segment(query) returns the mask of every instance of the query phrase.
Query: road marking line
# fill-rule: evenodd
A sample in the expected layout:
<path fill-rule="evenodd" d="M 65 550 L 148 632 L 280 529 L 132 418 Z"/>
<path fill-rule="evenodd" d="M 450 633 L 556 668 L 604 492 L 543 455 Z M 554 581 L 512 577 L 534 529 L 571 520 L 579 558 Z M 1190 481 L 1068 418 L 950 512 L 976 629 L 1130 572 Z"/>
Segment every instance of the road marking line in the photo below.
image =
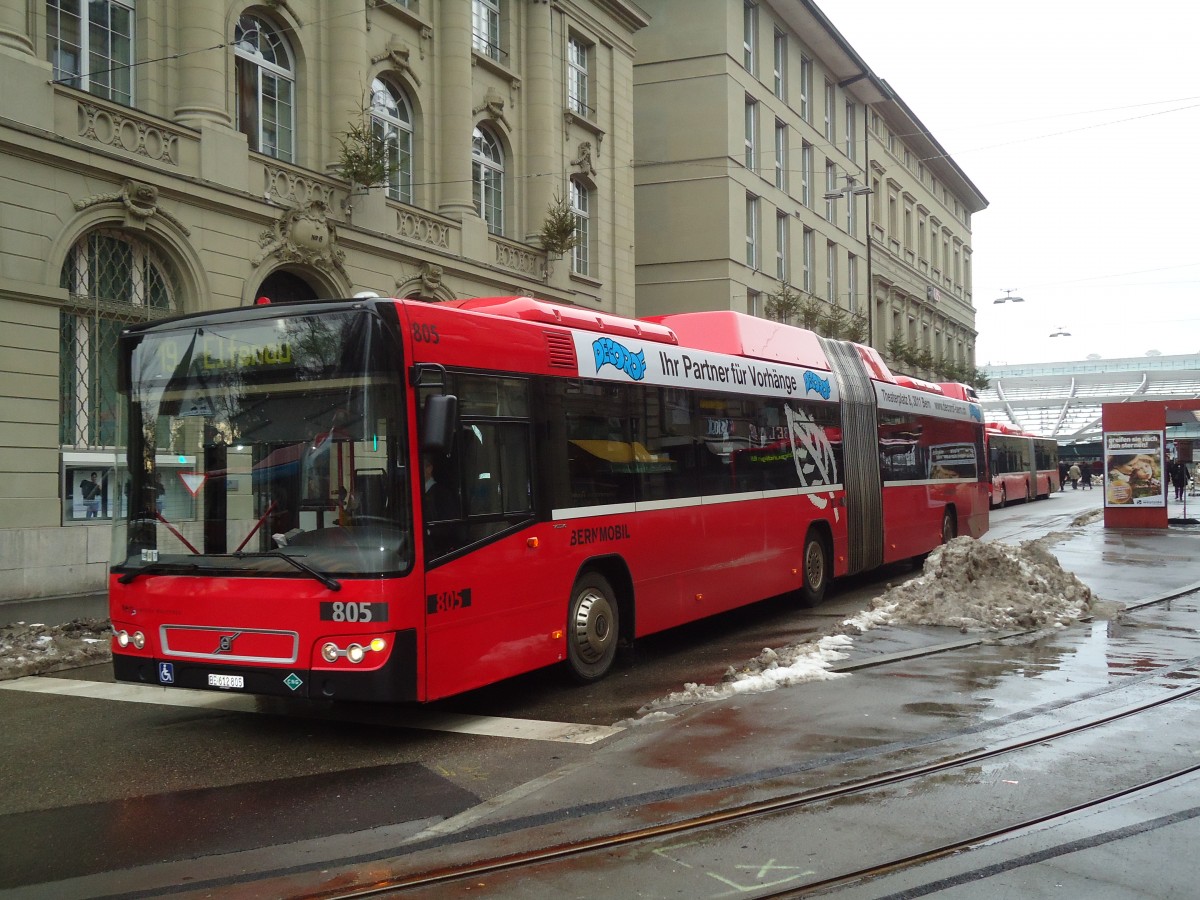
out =
<path fill-rule="evenodd" d="M 405 709 L 402 719 L 385 718 L 386 707 L 358 719 L 378 725 L 517 739 L 579 744 L 592 744 L 622 732 L 619 727 L 434 712 Z M 114 701 L 251 713 L 272 713 L 276 710 L 264 708 L 254 696 L 218 693 L 135 684 L 116 684 L 33 676 L 0 682 L 0 689 L 5 690 Z"/>

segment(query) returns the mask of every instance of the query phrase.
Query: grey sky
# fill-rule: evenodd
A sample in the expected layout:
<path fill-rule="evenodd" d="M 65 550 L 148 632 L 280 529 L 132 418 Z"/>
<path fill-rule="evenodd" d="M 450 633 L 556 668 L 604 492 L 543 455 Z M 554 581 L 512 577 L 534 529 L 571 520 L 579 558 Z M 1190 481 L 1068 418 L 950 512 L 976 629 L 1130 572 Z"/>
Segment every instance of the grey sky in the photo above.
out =
<path fill-rule="evenodd" d="M 1076 0 L 924 0 L 906 4 L 874 0 L 816 0 L 823 11 L 877 75 L 889 82 L 988 199 L 990 207 L 974 217 L 972 238 L 979 365 L 1103 357 L 1200 352 L 1200 182 L 1193 163 L 1200 137 L 1200 5 L 1184 0 L 1154 0 L 1133 4 Z M 992 303 L 1012 288 L 1026 303 Z M 1061 329 L 1071 337 L 1048 337 Z"/>

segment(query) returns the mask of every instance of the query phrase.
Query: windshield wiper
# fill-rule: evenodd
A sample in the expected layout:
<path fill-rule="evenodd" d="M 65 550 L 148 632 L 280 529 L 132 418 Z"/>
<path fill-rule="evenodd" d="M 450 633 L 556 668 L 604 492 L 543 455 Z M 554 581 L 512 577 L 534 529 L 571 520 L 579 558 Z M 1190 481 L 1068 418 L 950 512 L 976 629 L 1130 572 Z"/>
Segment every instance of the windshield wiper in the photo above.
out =
<path fill-rule="evenodd" d="M 145 574 L 151 574 L 180 569 L 194 571 L 200 569 L 199 565 L 192 563 L 188 564 L 171 562 L 152 562 L 143 567 L 126 572 L 118 578 L 118 583 L 123 585 L 132 583 L 139 576 Z"/>
<path fill-rule="evenodd" d="M 317 570 L 293 556 L 284 553 L 278 550 L 271 551 L 246 553 L 239 551 L 229 555 L 237 559 L 250 558 L 276 558 L 285 560 L 299 570 L 309 575 L 320 582 L 331 591 L 341 591 L 341 582 Z"/>

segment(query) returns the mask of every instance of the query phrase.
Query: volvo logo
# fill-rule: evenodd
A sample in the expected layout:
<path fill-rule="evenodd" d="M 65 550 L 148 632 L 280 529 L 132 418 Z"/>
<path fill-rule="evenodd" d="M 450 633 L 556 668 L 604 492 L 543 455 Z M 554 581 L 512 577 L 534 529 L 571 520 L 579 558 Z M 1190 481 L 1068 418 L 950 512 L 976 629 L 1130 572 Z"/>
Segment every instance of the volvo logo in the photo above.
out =
<path fill-rule="evenodd" d="M 233 642 L 240 636 L 240 632 L 235 632 L 231 634 L 221 636 L 218 646 L 214 652 L 215 654 L 230 653 L 233 648 Z"/>

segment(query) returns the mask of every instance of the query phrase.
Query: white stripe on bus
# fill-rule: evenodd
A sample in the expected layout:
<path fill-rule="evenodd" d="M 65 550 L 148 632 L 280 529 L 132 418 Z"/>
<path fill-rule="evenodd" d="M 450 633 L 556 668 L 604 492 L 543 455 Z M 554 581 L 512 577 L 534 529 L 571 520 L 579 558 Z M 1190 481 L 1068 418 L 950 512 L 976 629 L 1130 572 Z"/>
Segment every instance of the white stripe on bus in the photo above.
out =
<path fill-rule="evenodd" d="M 779 498 L 842 491 L 844 486 L 840 483 L 829 485 L 820 485 L 689 497 L 676 499 L 555 509 L 551 513 L 551 520 L 557 522 L 574 519 L 583 519 L 614 515 L 630 515 L 642 512 Z M 955 483 L 950 479 L 940 479 L 928 483 Z M 903 482 L 907 484 L 920 484 L 926 482 Z"/>
<path fill-rule="evenodd" d="M 506 738 L 577 744 L 592 744 L 622 732 L 622 728 L 562 722 L 442 713 L 426 710 L 405 708 L 402 719 L 394 721 L 388 717 L 388 707 L 381 707 L 349 718 L 387 727 L 399 727 Z M 261 698 L 249 695 L 194 690 L 128 683 L 104 683 L 37 676 L 28 676 L 0 683 L 0 689 L 5 690 L 112 701 L 250 713 L 272 713 L 272 709 L 259 707 Z M 335 719 L 346 720 L 339 714 Z"/>

